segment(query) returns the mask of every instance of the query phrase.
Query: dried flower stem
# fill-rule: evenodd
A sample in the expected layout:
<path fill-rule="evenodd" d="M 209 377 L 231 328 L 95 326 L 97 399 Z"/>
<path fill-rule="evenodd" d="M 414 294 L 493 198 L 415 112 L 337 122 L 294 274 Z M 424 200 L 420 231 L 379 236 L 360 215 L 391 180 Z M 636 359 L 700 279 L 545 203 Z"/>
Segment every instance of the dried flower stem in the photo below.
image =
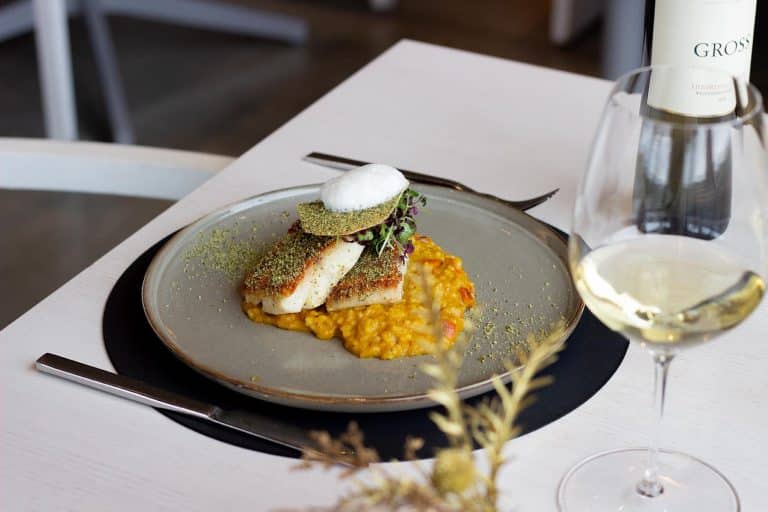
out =
<path fill-rule="evenodd" d="M 523 368 L 517 371 L 508 364 L 512 381 L 511 389 L 503 383 L 499 377 L 494 377 L 493 384 L 501 403 L 501 414 L 494 415 L 492 411 L 479 408 L 483 418 L 484 432 L 475 438 L 485 448 L 489 461 L 489 470 L 487 482 L 487 500 L 495 505 L 498 499 L 497 475 L 505 462 L 503 451 L 504 444 L 519 433 L 519 429 L 514 426 L 520 412 L 532 402 L 529 393 L 551 383 L 551 377 L 534 377 L 542 368 L 554 362 L 560 345 L 560 335 L 551 335 L 537 344 L 535 340 L 531 340 L 536 347 L 525 360 Z M 560 333 L 560 329 L 555 329 L 555 333 Z M 474 431 L 480 433 L 482 429 Z"/>
<path fill-rule="evenodd" d="M 557 325 L 551 334 L 541 341 L 530 337 L 527 341 L 532 352 L 522 358 L 523 368 L 519 369 L 507 364 L 511 377 L 511 385 L 504 384 L 499 376 L 492 378 L 497 397 L 474 406 L 464 404 L 456 391 L 462 361 L 463 345 L 473 324 L 469 320 L 453 349 L 449 349 L 443 329 L 440 311 L 442 289 L 427 267 L 422 265 L 419 274 L 424 281 L 426 293 L 423 302 L 429 322 L 433 329 L 435 362 L 423 365 L 420 369 L 435 379 L 435 385 L 427 394 L 445 408 L 445 413 L 431 412 L 430 418 L 448 439 L 449 447 L 438 450 L 431 473 L 415 462 L 420 479 L 416 480 L 391 473 L 379 465 L 370 465 L 379 461 L 378 453 L 364 445 L 363 435 L 355 423 L 351 423 L 347 432 L 336 440 L 326 433 L 313 433 L 320 451 L 305 453 L 301 467 L 311 467 L 317 463 L 327 467 L 341 463 L 349 466 L 341 477 L 350 477 L 367 468 L 370 484 L 355 478 L 356 491 L 339 501 L 334 510 L 357 510 L 380 506 L 393 510 L 403 509 L 442 512 L 453 511 L 496 512 L 499 495 L 498 474 L 505 461 L 503 450 L 505 443 L 520 432 L 515 423 L 520 412 L 531 403 L 530 392 L 551 383 L 551 378 L 535 376 L 541 369 L 555 360 L 562 336 L 563 323 Z M 481 446 L 489 459 L 489 471 L 485 474 L 478 471 L 472 456 L 472 449 L 475 443 Z M 417 451 L 424 445 L 423 440 L 408 437 L 404 449 L 405 460 L 415 461 Z"/>

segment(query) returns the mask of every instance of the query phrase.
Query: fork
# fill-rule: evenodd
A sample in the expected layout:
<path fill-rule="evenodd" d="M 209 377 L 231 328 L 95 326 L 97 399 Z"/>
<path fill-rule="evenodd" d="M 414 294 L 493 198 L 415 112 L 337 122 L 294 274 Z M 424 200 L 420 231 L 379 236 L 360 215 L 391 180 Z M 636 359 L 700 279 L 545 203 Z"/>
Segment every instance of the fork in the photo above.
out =
<path fill-rule="evenodd" d="M 546 201 L 558 192 L 559 188 L 542 195 L 524 200 L 515 201 L 503 199 L 494 195 L 478 191 L 464 184 L 454 180 L 404 169 L 399 169 L 407 179 L 421 183 L 445 187 L 487 198 L 522 211 L 530 209 Z M 369 163 L 349 158 L 318 152 L 312 152 L 302 157 L 305 161 L 330 168 L 345 171 L 367 164 Z"/>

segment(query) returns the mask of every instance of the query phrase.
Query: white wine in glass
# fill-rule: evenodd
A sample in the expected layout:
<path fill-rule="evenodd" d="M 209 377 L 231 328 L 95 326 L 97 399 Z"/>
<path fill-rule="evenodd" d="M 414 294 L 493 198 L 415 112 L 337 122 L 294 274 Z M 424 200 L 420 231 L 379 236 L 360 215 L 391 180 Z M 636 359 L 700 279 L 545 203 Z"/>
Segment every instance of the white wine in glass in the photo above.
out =
<path fill-rule="evenodd" d="M 614 330 L 662 349 L 711 339 L 722 331 L 739 323 L 755 309 L 763 297 L 765 286 L 764 278 L 747 268 L 727 250 L 718 245 L 694 238 L 674 235 L 649 235 L 641 238 L 604 246 L 580 257 L 580 252 L 574 251 L 573 258 L 576 262 L 573 275 L 578 291 L 591 311 L 604 323 Z"/>
<path fill-rule="evenodd" d="M 658 443 L 669 365 L 680 350 L 713 340 L 748 317 L 760 303 L 765 291 L 768 192 L 762 97 L 754 87 L 723 71 L 679 66 L 652 66 L 627 73 L 616 82 L 607 102 L 575 204 L 568 258 L 577 289 L 590 310 L 607 326 L 647 349 L 655 363 L 655 397 L 658 419 L 653 445 L 646 450 L 624 449 L 591 456 L 573 467 L 559 484 L 558 503 L 561 511 L 667 511 L 678 510 L 731 512 L 740 510 L 738 495 L 732 485 L 717 469 L 689 455 L 660 449 Z M 667 93 L 684 100 L 686 94 L 707 94 L 707 101 L 718 101 L 717 116 L 692 118 L 659 115 L 658 108 L 648 109 L 648 99 Z M 654 217 L 643 206 L 651 204 L 645 194 L 653 195 Z M 727 195 L 721 186 L 728 182 Z"/>

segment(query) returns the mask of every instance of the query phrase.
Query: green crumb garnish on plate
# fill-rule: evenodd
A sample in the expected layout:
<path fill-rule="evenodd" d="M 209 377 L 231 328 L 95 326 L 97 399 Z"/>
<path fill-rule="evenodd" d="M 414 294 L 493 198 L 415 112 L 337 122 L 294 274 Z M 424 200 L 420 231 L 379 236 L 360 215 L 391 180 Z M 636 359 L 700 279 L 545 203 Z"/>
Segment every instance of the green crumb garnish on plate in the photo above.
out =
<path fill-rule="evenodd" d="M 382 223 L 387 219 L 398 204 L 401 193 L 391 199 L 379 205 L 358 211 L 338 212 L 327 210 L 321 201 L 297 204 L 297 209 L 302 228 L 305 232 L 320 236 L 338 236 L 351 234 Z"/>
<path fill-rule="evenodd" d="M 237 230 L 216 228 L 208 232 L 201 232 L 186 252 L 184 256 L 184 271 L 190 278 L 203 277 L 211 270 L 221 273 L 233 280 L 241 279 L 244 271 L 258 260 L 262 248 L 252 240 L 241 239 Z"/>

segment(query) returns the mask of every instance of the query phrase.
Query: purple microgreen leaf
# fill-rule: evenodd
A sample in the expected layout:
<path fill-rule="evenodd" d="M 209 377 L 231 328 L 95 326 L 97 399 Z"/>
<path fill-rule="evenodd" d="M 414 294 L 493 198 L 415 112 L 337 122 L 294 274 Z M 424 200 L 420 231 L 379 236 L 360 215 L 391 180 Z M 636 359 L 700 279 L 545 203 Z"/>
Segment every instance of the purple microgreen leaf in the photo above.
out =
<path fill-rule="evenodd" d="M 416 230 L 415 216 L 419 214 L 420 210 L 419 205 L 423 207 L 426 203 L 426 198 L 421 194 L 411 189 L 407 189 L 401 196 L 397 206 L 386 220 L 378 225 L 343 237 L 344 241 L 355 242 L 372 247 L 379 256 L 389 248 L 395 248 L 403 262 L 413 251 L 413 245 L 410 240 Z"/>

